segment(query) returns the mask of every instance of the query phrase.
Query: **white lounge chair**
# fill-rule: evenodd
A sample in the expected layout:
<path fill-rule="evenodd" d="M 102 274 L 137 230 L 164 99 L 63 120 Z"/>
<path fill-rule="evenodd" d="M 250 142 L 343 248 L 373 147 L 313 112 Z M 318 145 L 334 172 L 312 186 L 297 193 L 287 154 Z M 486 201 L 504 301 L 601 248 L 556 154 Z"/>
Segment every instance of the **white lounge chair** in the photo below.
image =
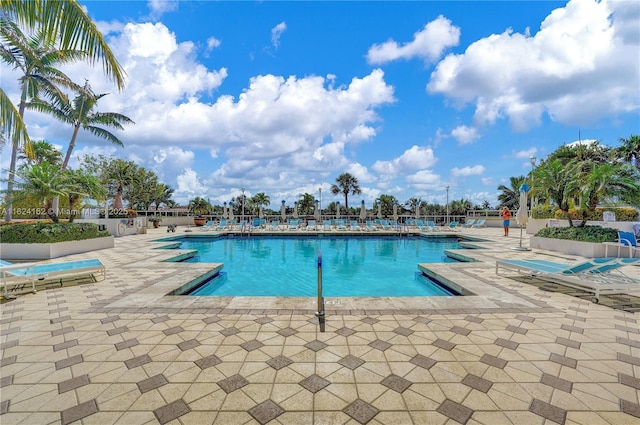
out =
<path fill-rule="evenodd" d="M 100 276 L 102 281 L 106 275 L 106 267 L 97 259 L 88 259 L 89 260 L 66 261 L 68 262 L 42 264 L 32 263 L 13 264 L 6 261 L 0 260 L 0 280 L 2 284 L 2 294 L 5 299 L 21 293 L 30 292 L 36 292 L 35 281 L 41 281 L 60 280 L 72 277 L 91 276 L 95 281 L 99 280 L 95 276 Z"/>
<path fill-rule="evenodd" d="M 316 225 L 316 221 L 314 220 L 309 220 L 307 225 L 306 230 L 311 231 L 316 231 L 317 229 Z"/>
<path fill-rule="evenodd" d="M 475 222 L 475 219 L 471 218 L 473 219 L 470 219 L 460 226 L 463 227 L 469 228 L 473 226 Z"/>
<path fill-rule="evenodd" d="M 594 293 L 592 301 L 596 303 L 599 302 L 600 295 L 615 293 L 629 294 L 634 293 L 640 293 L 640 280 L 631 278 L 620 271 L 620 268 L 640 262 L 640 258 L 597 258 L 572 265 L 568 265 L 544 260 L 496 260 L 496 275 L 500 268 L 505 268 L 530 276 L 535 276 L 545 280 L 565 286 Z"/>
<path fill-rule="evenodd" d="M 486 223 L 485 225 L 486 220 L 484 219 L 479 219 L 476 223 L 472 224 L 471 228 L 482 228 L 486 227 Z"/>

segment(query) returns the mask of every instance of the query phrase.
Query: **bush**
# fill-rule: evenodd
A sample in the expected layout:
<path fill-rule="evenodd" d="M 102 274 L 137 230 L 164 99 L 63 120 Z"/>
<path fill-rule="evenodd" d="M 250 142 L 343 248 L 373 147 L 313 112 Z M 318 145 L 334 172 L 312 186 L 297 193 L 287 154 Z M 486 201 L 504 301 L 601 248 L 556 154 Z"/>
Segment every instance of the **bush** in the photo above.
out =
<path fill-rule="evenodd" d="M 3 243 L 50 243 L 92 239 L 111 235 L 108 230 L 98 230 L 98 226 L 93 223 L 45 223 L 27 224 L 22 224 L 0 227 L 0 240 Z"/>
<path fill-rule="evenodd" d="M 555 206 L 547 205 L 541 205 L 533 208 L 531 214 L 532 218 L 537 219 L 548 219 L 555 218 L 556 208 Z"/>
<path fill-rule="evenodd" d="M 586 226 L 584 227 L 554 227 L 542 228 L 537 232 L 536 236 L 550 238 L 570 240 L 599 243 L 604 242 L 614 242 L 617 238 L 617 229 L 609 228 L 604 228 L 597 226 Z"/>

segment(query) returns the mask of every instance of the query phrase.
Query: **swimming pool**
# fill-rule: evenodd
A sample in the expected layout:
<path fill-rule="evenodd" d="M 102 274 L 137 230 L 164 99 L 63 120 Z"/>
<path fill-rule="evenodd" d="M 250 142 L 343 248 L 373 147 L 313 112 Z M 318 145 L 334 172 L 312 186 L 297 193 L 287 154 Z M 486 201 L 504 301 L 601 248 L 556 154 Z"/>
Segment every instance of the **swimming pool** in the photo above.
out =
<path fill-rule="evenodd" d="M 458 248 L 458 241 L 454 238 L 394 237 L 360 237 L 356 236 L 340 237 L 280 237 L 276 236 L 243 238 L 226 236 L 212 239 L 196 238 L 182 240 L 180 249 L 197 249 L 198 255 L 185 262 L 224 262 L 223 273 L 190 293 L 190 295 L 237 296 L 273 296 L 302 297 L 317 296 L 317 257 L 321 250 L 323 261 L 323 288 L 325 297 L 380 296 L 449 296 L 454 294 L 425 277 L 418 270 L 417 263 L 446 262 L 456 262 L 444 256 L 444 249 Z"/>

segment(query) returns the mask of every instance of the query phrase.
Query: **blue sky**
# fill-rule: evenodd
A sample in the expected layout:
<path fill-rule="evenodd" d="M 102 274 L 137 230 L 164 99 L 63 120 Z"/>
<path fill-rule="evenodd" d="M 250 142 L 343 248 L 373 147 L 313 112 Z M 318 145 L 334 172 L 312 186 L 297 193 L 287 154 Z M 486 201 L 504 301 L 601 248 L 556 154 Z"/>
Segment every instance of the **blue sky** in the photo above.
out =
<path fill-rule="evenodd" d="M 323 205 L 342 198 L 330 196 L 329 187 L 345 171 L 358 177 L 363 194 L 351 198 L 354 206 L 364 199 L 369 206 L 380 194 L 394 195 L 401 203 L 413 197 L 444 204 L 448 185 L 450 199 L 468 199 L 472 202 L 497 204 L 497 186 L 531 170 L 530 157 L 543 158 L 562 144 L 591 139 L 616 147 L 619 138 L 640 133 L 640 2 L 576 0 L 567 3 L 550 1 L 474 2 L 348 2 L 80 1 L 105 35 L 128 75 L 126 89 L 118 93 L 96 68 L 77 63 L 64 70 L 78 82 L 88 79 L 96 93 L 112 93 L 99 101 L 98 110 L 125 113 L 137 123 L 118 134 L 125 145 L 124 150 L 81 132 L 73 156 L 102 153 L 128 159 L 156 171 L 163 181 L 176 189 L 174 197 L 180 203 L 199 195 L 219 204 L 241 193 L 267 192 L 275 209 L 283 198 L 291 205 L 303 193 L 317 194 L 321 186 Z M 33 139 L 45 139 L 65 149 L 72 129 L 28 110 L 25 117 Z M 3 65 L 2 87 L 15 99 L 19 96 L 12 72 Z M 2 155 L 2 169 L 7 168 L 8 155 Z"/>

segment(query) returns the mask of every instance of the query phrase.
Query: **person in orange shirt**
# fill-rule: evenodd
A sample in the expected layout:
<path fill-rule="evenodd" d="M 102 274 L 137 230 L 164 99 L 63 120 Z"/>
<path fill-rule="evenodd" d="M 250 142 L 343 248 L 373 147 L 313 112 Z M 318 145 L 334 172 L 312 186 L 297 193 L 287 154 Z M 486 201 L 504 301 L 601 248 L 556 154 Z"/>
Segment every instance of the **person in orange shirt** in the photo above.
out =
<path fill-rule="evenodd" d="M 500 215 L 503 219 L 504 237 L 508 237 L 509 233 L 509 229 L 510 223 L 511 214 L 508 208 L 508 207 L 505 206 L 501 212 Z"/>

